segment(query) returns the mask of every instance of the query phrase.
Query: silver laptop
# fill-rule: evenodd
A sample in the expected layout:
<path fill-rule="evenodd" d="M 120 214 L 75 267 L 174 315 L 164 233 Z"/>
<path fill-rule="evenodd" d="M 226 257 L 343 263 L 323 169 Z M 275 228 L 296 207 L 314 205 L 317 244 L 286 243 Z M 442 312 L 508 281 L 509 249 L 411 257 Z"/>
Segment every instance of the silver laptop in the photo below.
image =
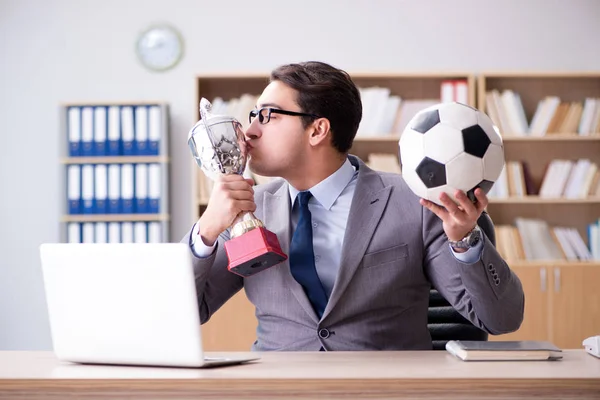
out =
<path fill-rule="evenodd" d="M 44 282 L 54 351 L 58 359 L 78 363 L 188 367 L 208 367 L 243 363 L 259 359 L 259 357 L 224 357 L 208 358 L 204 356 L 191 255 L 188 246 L 182 243 L 138 244 L 41 244 L 40 251 Z"/>

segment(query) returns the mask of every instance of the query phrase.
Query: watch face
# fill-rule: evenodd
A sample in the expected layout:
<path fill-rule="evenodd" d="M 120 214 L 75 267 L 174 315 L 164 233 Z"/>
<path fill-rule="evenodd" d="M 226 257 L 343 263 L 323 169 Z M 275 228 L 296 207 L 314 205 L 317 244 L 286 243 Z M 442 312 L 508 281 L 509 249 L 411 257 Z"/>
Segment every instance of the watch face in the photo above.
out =
<path fill-rule="evenodd" d="M 165 71 L 175 66 L 181 58 L 183 53 L 183 42 L 178 32 L 169 26 L 157 26 L 149 29 L 141 34 L 136 44 L 136 52 L 138 57 L 143 65 L 152 70 L 159 71 Z"/>

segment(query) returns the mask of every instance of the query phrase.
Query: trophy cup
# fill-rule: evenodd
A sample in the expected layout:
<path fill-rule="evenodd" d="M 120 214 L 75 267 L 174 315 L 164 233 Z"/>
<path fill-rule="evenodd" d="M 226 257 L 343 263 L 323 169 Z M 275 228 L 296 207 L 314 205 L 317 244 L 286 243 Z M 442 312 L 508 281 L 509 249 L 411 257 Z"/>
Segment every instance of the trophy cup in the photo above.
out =
<path fill-rule="evenodd" d="M 241 123 L 233 117 L 221 115 L 213 115 L 211 111 L 212 105 L 207 99 L 202 98 L 200 104 L 200 112 L 201 118 L 190 131 L 187 142 L 198 165 L 207 176 L 213 180 L 219 175 L 236 174 L 242 175 L 245 169 L 247 157 L 246 143 Z M 245 212 L 237 216 L 230 229 L 230 240 L 226 241 L 224 246 L 229 260 L 228 270 L 241 276 L 247 277 L 259 272 L 286 260 L 287 256 L 282 250 L 276 235 L 265 228 L 263 223 L 250 212 Z"/>

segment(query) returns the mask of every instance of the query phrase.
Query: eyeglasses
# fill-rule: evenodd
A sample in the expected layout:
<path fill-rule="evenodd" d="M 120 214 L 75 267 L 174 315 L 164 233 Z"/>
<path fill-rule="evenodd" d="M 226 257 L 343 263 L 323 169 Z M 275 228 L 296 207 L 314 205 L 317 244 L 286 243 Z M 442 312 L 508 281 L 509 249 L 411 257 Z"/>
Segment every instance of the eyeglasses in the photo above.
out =
<path fill-rule="evenodd" d="M 263 107 L 263 108 L 251 110 L 249 114 L 249 123 L 251 123 L 257 116 L 260 124 L 267 124 L 270 120 L 272 113 L 288 115 L 293 116 L 303 116 L 315 118 L 320 118 L 318 115 L 291 111 L 274 108 L 268 107 Z"/>

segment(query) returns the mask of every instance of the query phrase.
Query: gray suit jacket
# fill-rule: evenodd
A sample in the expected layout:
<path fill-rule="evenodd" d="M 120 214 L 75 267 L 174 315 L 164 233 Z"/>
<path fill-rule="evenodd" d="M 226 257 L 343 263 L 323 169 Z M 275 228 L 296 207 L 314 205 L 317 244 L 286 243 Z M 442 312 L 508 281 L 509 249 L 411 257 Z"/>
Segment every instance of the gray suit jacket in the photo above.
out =
<path fill-rule="evenodd" d="M 255 308 L 258 321 L 257 338 L 252 350 L 318 350 L 322 347 L 328 350 L 403 350 L 432 349 L 432 344 L 427 325 L 429 289 L 432 284 L 466 319 L 493 335 L 517 330 L 523 320 L 524 296 L 520 281 L 486 237 L 481 260 L 472 264 L 461 263 L 453 255 L 444 236 L 441 220 L 424 207 L 399 175 L 373 171 L 357 158 L 350 156 L 350 161 L 359 168 L 357 183 L 344 238 L 339 272 L 323 317 L 319 320 L 302 288 L 293 278 L 287 261 L 248 278 L 243 278 L 227 270 L 227 257 L 222 243 L 230 238 L 228 230 L 220 235 L 216 251 L 209 258 L 193 258 L 201 321 L 205 322 L 230 298 L 243 287 Z M 277 235 L 283 250 L 287 255 L 291 238 L 290 200 L 287 182 L 278 179 L 255 188 L 256 216 L 264 222 L 266 227 Z M 190 243 L 190 231 L 181 241 Z"/>

